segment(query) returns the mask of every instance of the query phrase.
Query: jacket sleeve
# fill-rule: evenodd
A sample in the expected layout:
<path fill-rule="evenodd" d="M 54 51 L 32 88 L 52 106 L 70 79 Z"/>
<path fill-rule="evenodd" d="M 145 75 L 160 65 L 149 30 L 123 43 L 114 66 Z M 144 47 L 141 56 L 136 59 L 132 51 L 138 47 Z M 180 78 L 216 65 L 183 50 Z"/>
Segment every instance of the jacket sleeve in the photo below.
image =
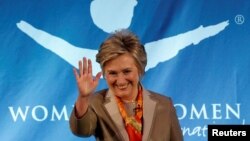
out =
<path fill-rule="evenodd" d="M 177 115 L 176 110 L 172 102 L 171 97 L 170 100 L 170 107 L 171 111 L 170 109 L 171 113 L 171 131 L 170 135 L 171 133 L 171 139 L 169 140 L 174 141 L 183 141 L 183 136 L 181 128 L 179 122 Z"/>
<path fill-rule="evenodd" d="M 83 116 L 84 117 L 78 118 L 76 116 L 76 112 L 75 107 L 74 107 L 71 114 L 69 124 L 70 122 L 70 128 L 73 134 L 80 137 L 88 137 L 92 135 L 94 135 L 97 124 L 97 119 L 96 115 L 93 110 L 89 107 L 87 111 Z"/>

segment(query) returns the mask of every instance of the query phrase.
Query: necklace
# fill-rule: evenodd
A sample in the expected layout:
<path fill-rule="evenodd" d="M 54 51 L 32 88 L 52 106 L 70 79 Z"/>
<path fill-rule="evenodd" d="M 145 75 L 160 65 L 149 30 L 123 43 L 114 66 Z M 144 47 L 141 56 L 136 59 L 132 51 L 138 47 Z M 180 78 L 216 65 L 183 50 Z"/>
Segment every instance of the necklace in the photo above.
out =
<path fill-rule="evenodd" d="M 128 116 L 127 112 L 126 111 L 123 103 L 121 99 L 122 98 L 117 97 L 117 96 L 115 97 L 118 105 L 119 110 L 123 119 L 125 123 L 125 126 L 132 126 L 135 130 L 137 132 L 141 133 L 142 129 L 142 124 L 141 120 L 143 112 L 142 105 L 143 105 L 142 96 L 142 89 L 139 85 L 138 93 L 135 103 L 137 103 L 135 109 L 134 107 L 135 113 L 135 115 L 133 116 Z"/>
<path fill-rule="evenodd" d="M 129 116 L 134 116 L 135 114 L 135 110 L 137 105 L 136 101 L 127 103 L 123 102 L 123 104 L 125 108 L 128 115 Z"/>

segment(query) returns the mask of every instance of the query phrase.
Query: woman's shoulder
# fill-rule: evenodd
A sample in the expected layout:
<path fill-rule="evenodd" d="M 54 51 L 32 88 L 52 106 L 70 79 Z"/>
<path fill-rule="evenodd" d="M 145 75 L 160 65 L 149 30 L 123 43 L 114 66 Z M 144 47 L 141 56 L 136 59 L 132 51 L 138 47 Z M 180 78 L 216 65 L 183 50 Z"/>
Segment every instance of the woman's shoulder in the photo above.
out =
<path fill-rule="evenodd" d="M 171 102 L 172 101 L 170 96 L 164 95 L 160 93 L 150 90 L 146 90 L 149 92 L 150 99 L 151 98 L 158 101 L 167 102 Z"/>
<path fill-rule="evenodd" d="M 173 102 L 170 96 L 163 95 L 163 94 L 152 91 L 149 91 L 150 95 L 149 93 L 149 96 L 152 100 L 157 102 L 158 104 L 157 103 L 158 107 L 157 105 L 158 108 L 169 109 L 169 107 L 173 107 L 173 105 L 174 107 Z"/>
<path fill-rule="evenodd" d="M 99 90 L 94 93 L 93 98 L 95 100 L 99 100 L 97 99 L 101 100 L 105 99 L 105 98 L 107 94 L 108 89 L 101 89 L 103 90 Z"/>
<path fill-rule="evenodd" d="M 97 107 L 102 107 L 103 103 L 105 103 L 106 99 L 107 89 L 101 89 L 103 90 L 99 90 L 94 93 L 90 98 L 90 101 L 89 102 L 91 107 L 95 109 Z"/>

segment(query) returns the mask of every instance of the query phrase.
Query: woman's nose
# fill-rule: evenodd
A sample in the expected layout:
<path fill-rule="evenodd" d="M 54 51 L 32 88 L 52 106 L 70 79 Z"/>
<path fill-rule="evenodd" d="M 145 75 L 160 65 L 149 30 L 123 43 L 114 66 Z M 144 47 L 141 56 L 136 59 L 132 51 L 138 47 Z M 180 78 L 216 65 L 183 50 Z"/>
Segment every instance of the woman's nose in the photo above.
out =
<path fill-rule="evenodd" d="M 122 84 L 126 83 L 126 79 L 124 74 L 120 73 L 121 74 L 118 74 L 117 78 L 117 82 L 118 84 Z"/>

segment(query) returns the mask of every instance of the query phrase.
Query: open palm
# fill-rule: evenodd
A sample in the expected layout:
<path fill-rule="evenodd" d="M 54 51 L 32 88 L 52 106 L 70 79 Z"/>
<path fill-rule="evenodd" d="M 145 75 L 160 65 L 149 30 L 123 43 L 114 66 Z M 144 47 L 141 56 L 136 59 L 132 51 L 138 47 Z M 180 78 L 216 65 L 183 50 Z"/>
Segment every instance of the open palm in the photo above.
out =
<path fill-rule="evenodd" d="M 91 60 L 84 57 L 82 61 L 81 59 L 79 62 L 79 73 L 74 67 L 74 72 L 76 79 L 79 91 L 79 96 L 82 97 L 86 97 L 90 96 L 90 94 L 94 93 L 95 90 L 99 82 L 99 80 L 101 76 L 101 72 L 98 72 L 95 77 L 93 77 L 92 72 L 92 64 Z"/>

